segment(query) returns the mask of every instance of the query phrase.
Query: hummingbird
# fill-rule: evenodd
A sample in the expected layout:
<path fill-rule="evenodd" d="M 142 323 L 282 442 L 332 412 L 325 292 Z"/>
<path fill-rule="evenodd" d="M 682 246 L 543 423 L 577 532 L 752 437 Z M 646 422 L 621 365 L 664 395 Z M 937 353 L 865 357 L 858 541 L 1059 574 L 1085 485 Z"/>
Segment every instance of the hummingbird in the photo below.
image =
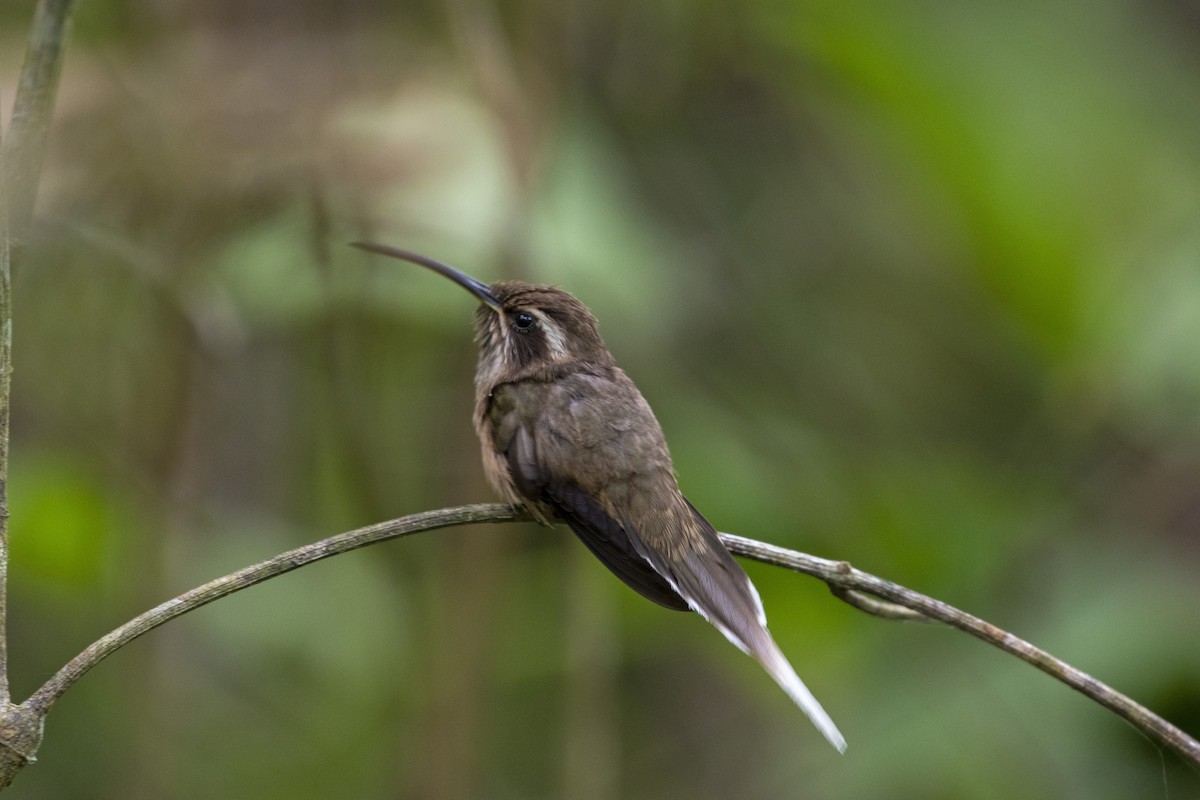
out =
<path fill-rule="evenodd" d="M 737 647 L 755 659 L 838 750 L 845 752 L 845 738 L 800 678 L 767 629 L 765 613 L 757 589 L 720 540 L 712 524 L 682 495 L 661 426 L 635 384 L 618 366 L 599 333 L 597 319 L 581 301 L 560 288 L 514 281 L 486 284 L 442 262 L 414 252 L 380 244 L 357 242 L 356 247 L 426 267 L 463 287 L 480 302 L 474 321 L 479 353 L 475 382 L 474 424 L 481 443 L 484 470 L 492 487 L 509 503 L 526 507 L 543 525 L 563 521 L 604 565 L 637 593 L 669 609 L 697 612 Z"/>

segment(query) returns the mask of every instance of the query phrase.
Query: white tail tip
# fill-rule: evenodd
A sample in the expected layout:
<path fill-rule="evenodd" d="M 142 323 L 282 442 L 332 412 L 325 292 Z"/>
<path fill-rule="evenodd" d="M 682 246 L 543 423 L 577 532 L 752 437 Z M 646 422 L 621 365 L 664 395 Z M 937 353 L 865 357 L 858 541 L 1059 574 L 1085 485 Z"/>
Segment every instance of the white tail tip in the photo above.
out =
<path fill-rule="evenodd" d="M 770 648 L 771 652 L 764 654 L 763 665 L 769 673 L 806 715 L 826 739 L 841 753 L 845 752 L 847 745 L 846 740 L 830 717 L 797 674 L 777 645 Z"/>

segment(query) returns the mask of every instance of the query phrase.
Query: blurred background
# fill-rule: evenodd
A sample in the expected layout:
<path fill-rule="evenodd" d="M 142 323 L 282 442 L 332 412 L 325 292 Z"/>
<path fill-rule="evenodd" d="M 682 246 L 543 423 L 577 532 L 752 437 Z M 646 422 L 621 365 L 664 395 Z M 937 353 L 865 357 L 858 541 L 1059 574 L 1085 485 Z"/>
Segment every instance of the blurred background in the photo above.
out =
<path fill-rule="evenodd" d="M 1200 734 L 1200 102 L 1200 16 L 1194 3 L 1148 0 L 893 4 L 866 0 L 399 2 L 379 0 L 89 0 L 77 4 L 28 258 L 15 280 L 11 623 L 14 695 L 22 699 L 90 641 L 153 604 L 248 563 L 343 530 L 425 509 L 489 500 L 472 431 L 472 300 L 443 279 L 345 246 L 363 237 L 424 251 L 487 280 L 514 277 L 563 285 L 594 309 L 612 351 L 651 401 L 667 433 L 684 490 L 718 528 L 842 560 L 963 607 L 1043 647 Z M 86 676 L 53 709 L 38 762 L 11 789 L 20 798 L 1109 798 L 1198 796 L 1200 776 L 1108 712 L 1010 657 L 949 629 L 876 620 L 839 603 L 815 580 L 750 563 L 779 642 L 847 736 L 851 749 L 838 757 L 768 678 L 700 619 L 653 607 L 611 577 L 564 529 L 497 526 L 440 531 L 344 555 L 226 599 L 138 640 Z M 9 116 L 33 2 L 0 6 L 0 101 Z"/>

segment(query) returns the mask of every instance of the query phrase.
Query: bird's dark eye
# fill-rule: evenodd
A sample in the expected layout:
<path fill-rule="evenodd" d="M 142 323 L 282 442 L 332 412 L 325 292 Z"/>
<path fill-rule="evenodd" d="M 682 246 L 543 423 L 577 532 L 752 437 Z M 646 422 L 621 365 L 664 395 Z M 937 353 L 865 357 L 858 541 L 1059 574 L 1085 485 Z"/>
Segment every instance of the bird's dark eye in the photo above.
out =
<path fill-rule="evenodd" d="M 519 312 L 513 316 L 513 324 L 515 328 L 521 331 L 526 331 L 532 328 L 536 321 L 535 317 L 531 314 L 527 312 Z"/>

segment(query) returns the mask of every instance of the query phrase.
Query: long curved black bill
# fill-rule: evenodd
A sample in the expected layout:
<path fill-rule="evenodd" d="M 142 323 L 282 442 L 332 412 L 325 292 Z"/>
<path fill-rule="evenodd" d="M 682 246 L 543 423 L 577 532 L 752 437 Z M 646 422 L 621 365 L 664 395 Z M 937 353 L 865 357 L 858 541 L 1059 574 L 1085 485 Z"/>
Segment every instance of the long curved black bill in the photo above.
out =
<path fill-rule="evenodd" d="M 363 242 L 351 242 L 352 246 L 368 251 L 410 262 L 427 268 L 448 278 L 464 288 L 489 307 L 498 312 L 502 311 L 501 303 L 491 291 L 488 285 L 444 263 L 411 251 L 385 245 Z"/>

